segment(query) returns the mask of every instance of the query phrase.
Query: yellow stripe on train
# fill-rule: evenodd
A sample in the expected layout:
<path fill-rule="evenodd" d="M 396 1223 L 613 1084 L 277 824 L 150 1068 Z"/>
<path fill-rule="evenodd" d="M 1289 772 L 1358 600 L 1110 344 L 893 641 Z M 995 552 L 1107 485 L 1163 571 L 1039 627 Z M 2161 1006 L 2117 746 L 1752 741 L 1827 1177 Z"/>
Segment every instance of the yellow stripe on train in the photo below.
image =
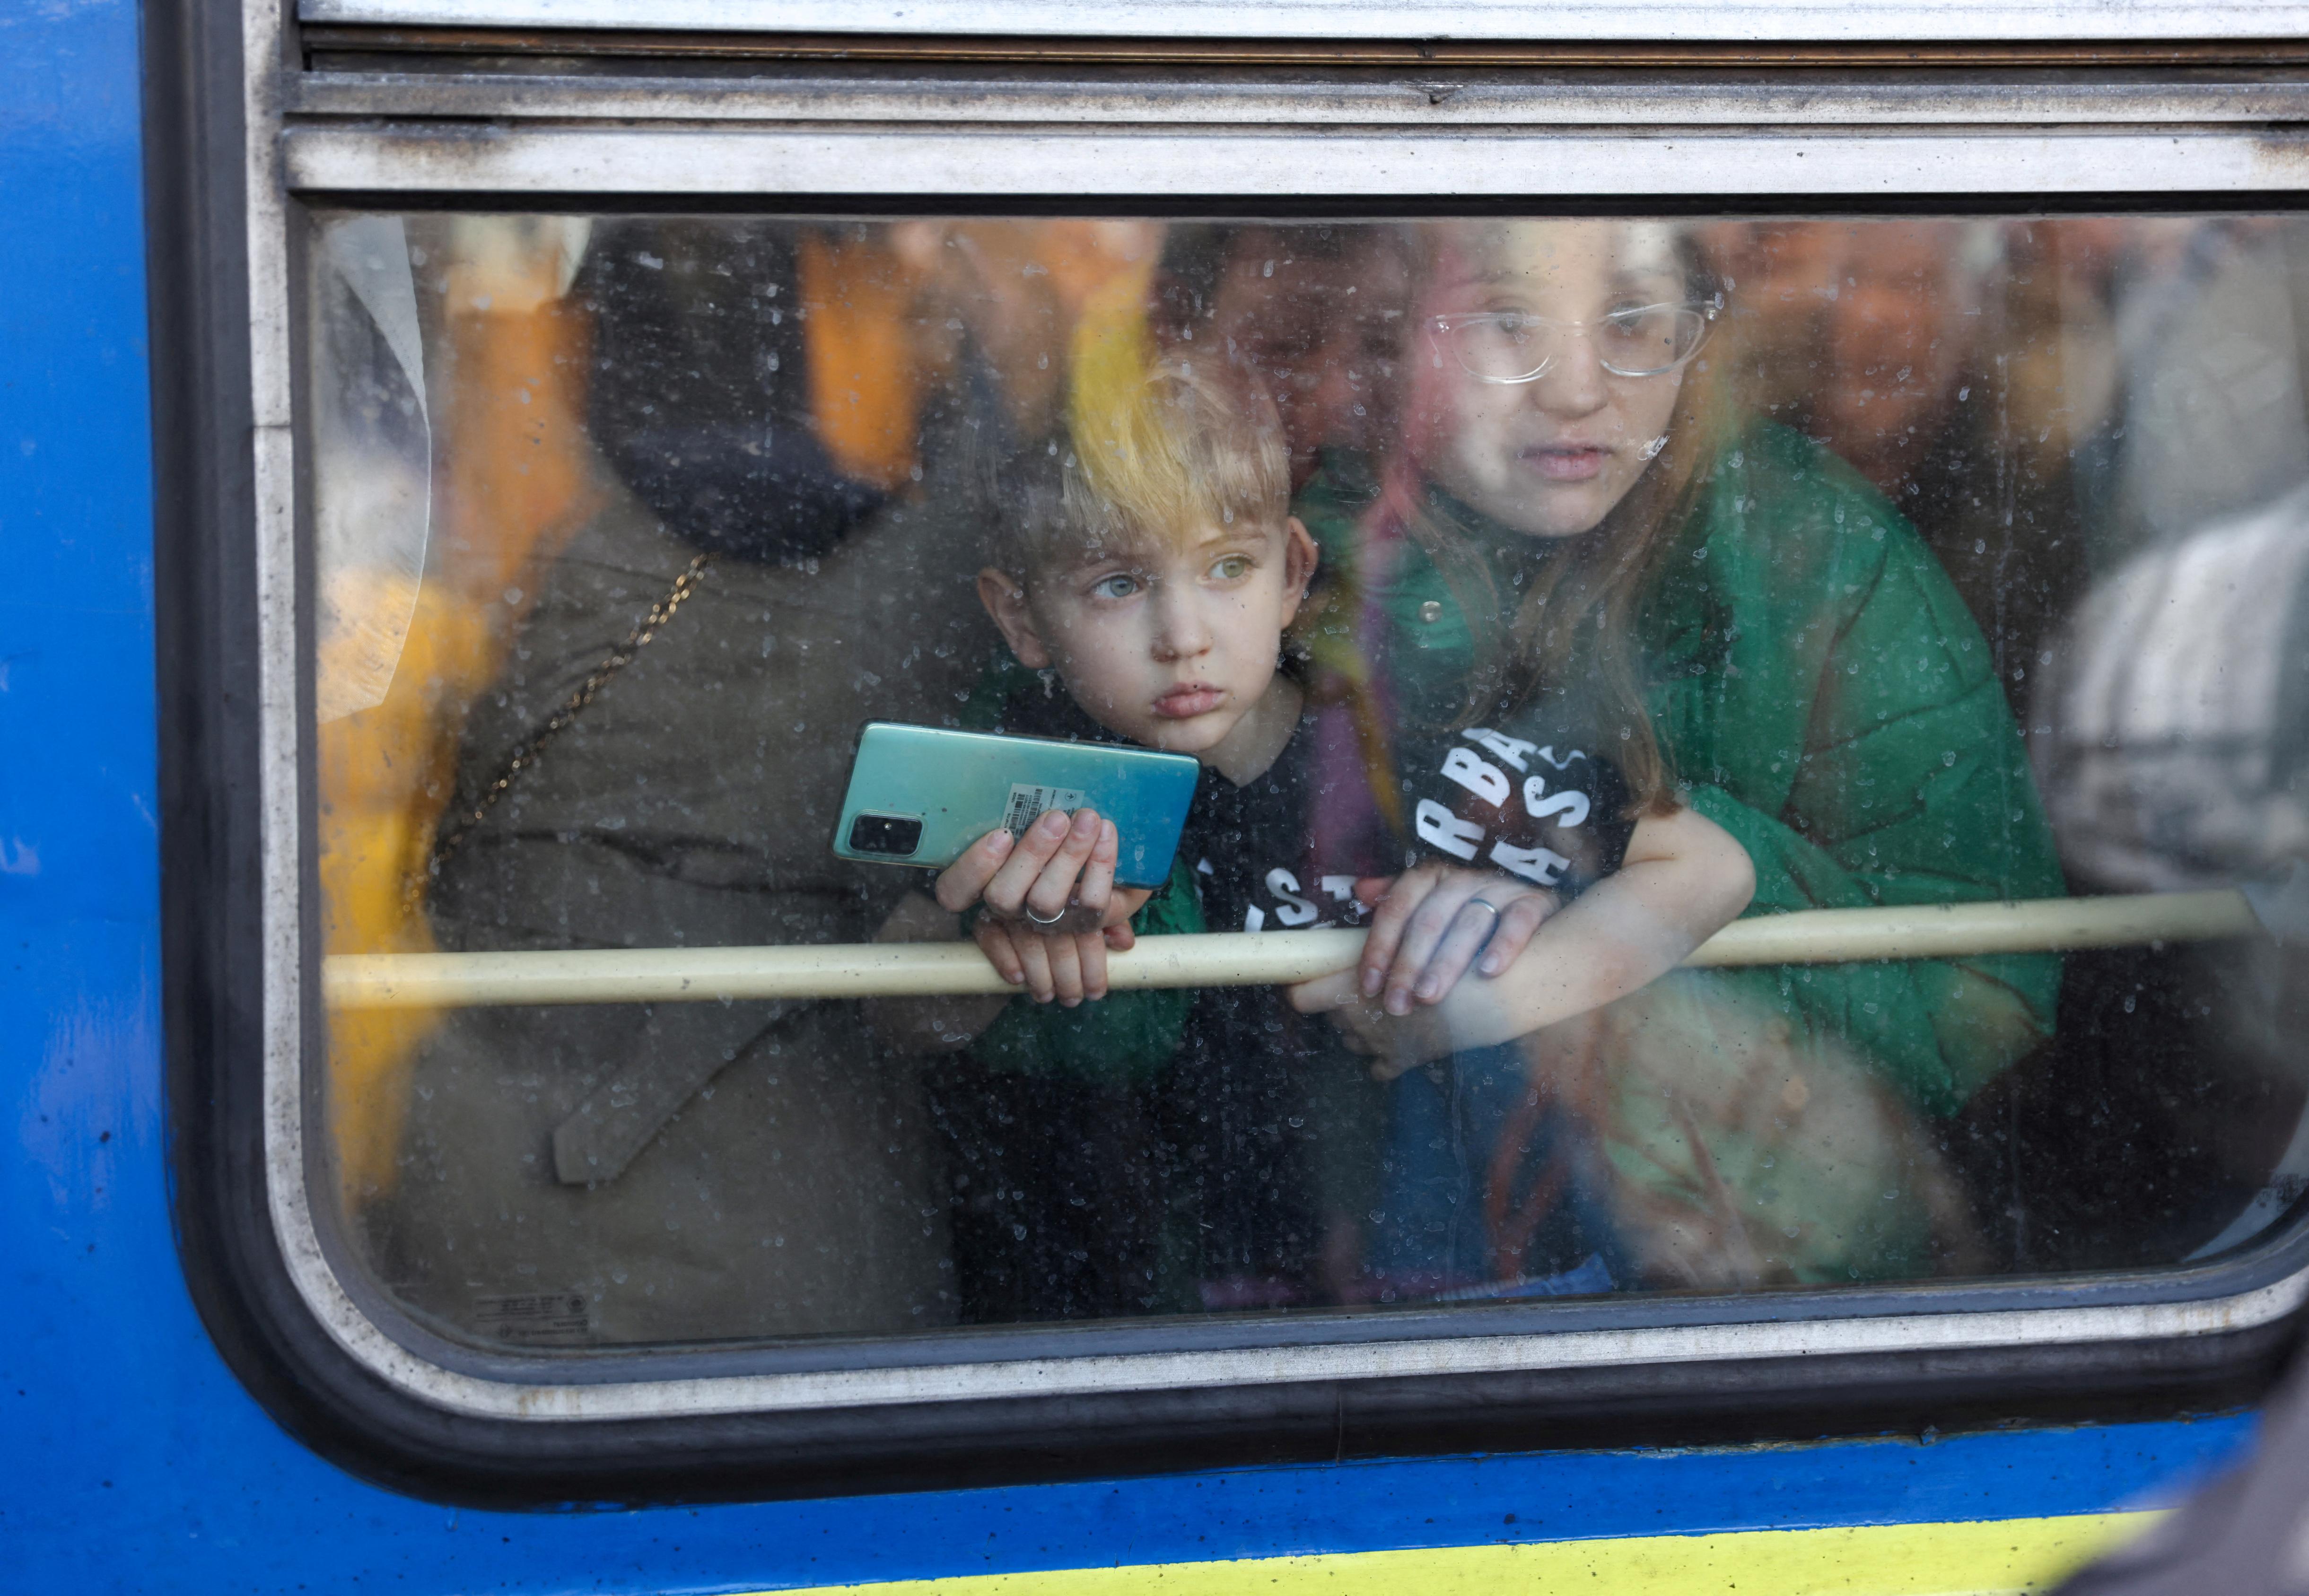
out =
<path fill-rule="evenodd" d="M 838 1588 L 878 1596 L 1498 1596 L 1560 1591 L 1588 1596 L 1690 1596 L 1737 1592 L 1748 1596 L 1949 1596 L 2040 1591 L 2145 1528 L 2158 1514 L 2131 1513 L 2002 1521 L 1846 1527 L 1313 1555 L 1232 1561 L 1146 1565 L 949 1577 Z M 826 1596 L 835 1586 L 783 1596 Z"/>

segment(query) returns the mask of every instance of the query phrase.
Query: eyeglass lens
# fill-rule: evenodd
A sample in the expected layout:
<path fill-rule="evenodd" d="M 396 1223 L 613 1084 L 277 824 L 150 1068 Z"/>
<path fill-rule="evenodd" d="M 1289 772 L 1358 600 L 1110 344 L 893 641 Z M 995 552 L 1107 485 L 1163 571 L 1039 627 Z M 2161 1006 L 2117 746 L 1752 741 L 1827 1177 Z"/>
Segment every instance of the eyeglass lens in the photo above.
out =
<path fill-rule="evenodd" d="M 1629 376 L 1660 375 L 1682 364 L 1695 352 L 1707 329 L 1706 317 L 1696 307 L 1661 304 L 1618 313 L 1591 324 L 1565 323 L 1507 312 L 1445 324 L 1444 330 L 1463 368 L 1481 380 L 1507 383 L 1528 381 L 1546 372 L 1564 335 L 1585 330 L 1592 339 L 1598 361 L 1608 373 Z"/>

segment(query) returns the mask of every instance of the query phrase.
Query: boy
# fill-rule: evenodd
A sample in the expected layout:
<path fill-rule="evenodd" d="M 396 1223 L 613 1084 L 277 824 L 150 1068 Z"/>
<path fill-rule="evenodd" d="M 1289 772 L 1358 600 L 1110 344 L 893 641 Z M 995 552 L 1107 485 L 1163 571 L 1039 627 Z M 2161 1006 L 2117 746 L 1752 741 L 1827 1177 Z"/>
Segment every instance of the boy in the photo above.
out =
<path fill-rule="evenodd" d="M 1171 884 L 1160 899 L 1111 890 L 1114 828 L 1093 815 L 1046 815 L 1022 840 L 994 832 L 940 877 L 936 902 L 917 894 L 891 917 L 886 938 L 952 935 L 954 910 L 978 908 L 973 932 L 999 970 L 1058 1014 L 999 998 L 878 1004 L 871 1017 L 887 1040 L 921 1051 L 968 1050 L 933 1074 L 932 1091 L 955 1161 L 956 1264 L 965 1320 L 1089 1316 L 1192 1306 L 1207 1246 L 1182 1258 L 1176 1233 L 1215 1223 L 1183 1217 L 1177 1187 L 1180 1160 L 1231 1169 L 1244 1161 L 1224 1150 L 1247 1108 L 1262 1130 L 1306 1115 L 1267 1111 L 1281 1087 L 1269 1045 L 1246 1050 L 1222 1034 L 1240 998 L 1280 1011 L 1275 993 L 1136 993 L 1075 1011 L 1104 993 L 1103 953 L 1134 934 L 1243 925 L 1241 848 L 1208 849 L 1202 838 L 1231 808 L 1215 798 L 1260 787 L 1301 729 L 1303 691 L 1279 669 L 1283 633 L 1297 614 L 1318 562 L 1312 539 L 1287 510 L 1288 459 L 1272 406 L 1246 384 L 1191 367 L 1165 368 L 1103 417 L 1065 439 L 1007 462 L 993 488 L 999 518 L 979 594 L 1019 665 L 1043 677 L 994 705 L 999 729 L 1028 735 L 1124 740 L 1198 755 L 1206 765 Z M 1268 824 L 1295 866 L 1307 826 L 1300 781 L 1269 788 Z M 1179 1079 L 1187 1055 L 1231 1060 L 1233 1093 Z M 1291 1183 L 1272 1145 L 1255 1162 L 1269 1187 Z M 1362 915 L 1350 891 L 1330 901 L 1340 921 Z M 1318 918 L 1279 904 L 1293 925 Z"/>

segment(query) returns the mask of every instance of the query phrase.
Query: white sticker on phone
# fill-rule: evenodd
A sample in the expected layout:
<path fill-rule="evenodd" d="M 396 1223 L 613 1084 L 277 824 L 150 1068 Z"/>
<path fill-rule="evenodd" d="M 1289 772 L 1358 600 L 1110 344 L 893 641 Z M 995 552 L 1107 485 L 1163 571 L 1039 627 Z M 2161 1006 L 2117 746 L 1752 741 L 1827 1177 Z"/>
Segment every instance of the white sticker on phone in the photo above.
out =
<path fill-rule="evenodd" d="M 1083 807 L 1085 796 L 1081 790 L 1029 784 L 1014 784 L 1011 788 L 1003 825 L 1016 836 L 1021 837 L 1041 815 L 1053 809 L 1073 811 Z"/>

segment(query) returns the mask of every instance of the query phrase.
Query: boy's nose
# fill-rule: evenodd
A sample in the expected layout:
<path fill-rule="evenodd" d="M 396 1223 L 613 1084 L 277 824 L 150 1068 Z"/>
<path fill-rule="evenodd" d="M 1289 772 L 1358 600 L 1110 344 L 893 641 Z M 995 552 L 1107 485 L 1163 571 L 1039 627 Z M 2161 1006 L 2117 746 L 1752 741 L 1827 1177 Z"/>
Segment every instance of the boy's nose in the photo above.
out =
<path fill-rule="evenodd" d="M 1156 627 L 1154 643 L 1158 657 L 1168 660 L 1190 657 L 1208 650 L 1213 634 L 1191 585 L 1165 583 L 1156 589 L 1154 608 Z"/>

